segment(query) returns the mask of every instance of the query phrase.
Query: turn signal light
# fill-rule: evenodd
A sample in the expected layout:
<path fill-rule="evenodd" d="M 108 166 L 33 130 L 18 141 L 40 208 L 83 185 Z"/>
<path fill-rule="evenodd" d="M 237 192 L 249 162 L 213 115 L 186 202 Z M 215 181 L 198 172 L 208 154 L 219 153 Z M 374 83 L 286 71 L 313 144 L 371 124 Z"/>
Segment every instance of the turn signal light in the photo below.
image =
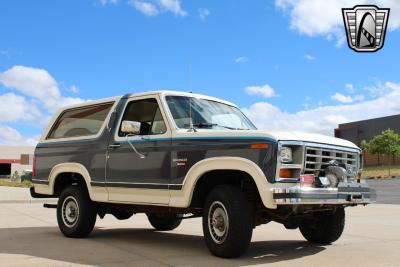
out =
<path fill-rule="evenodd" d="M 282 168 L 281 170 L 280 168 L 279 175 L 282 178 L 293 178 L 293 169 L 288 169 Z"/>
<path fill-rule="evenodd" d="M 359 172 L 355 177 L 355 178 L 358 184 L 359 183 L 361 182 L 361 172 Z"/>
<path fill-rule="evenodd" d="M 269 144 L 252 144 L 251 147 L 251 149 L 267 149 L 269 146 Z"/>

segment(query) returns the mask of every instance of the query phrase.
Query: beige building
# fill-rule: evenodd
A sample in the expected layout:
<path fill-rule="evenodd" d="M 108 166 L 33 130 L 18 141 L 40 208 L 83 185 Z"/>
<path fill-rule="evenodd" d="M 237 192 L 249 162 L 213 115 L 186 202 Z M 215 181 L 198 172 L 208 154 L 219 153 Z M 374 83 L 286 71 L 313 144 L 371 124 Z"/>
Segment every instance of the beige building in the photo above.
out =
<path fill-rule="evenodd" d="M 19 175 L 22 175 L 25 170 L 32 170 L 34 147 L 24 146 L 10 146 L 0 145 L 0 178 L 4 178 L 9 176 L 13 174 L 17 171 Z"/>

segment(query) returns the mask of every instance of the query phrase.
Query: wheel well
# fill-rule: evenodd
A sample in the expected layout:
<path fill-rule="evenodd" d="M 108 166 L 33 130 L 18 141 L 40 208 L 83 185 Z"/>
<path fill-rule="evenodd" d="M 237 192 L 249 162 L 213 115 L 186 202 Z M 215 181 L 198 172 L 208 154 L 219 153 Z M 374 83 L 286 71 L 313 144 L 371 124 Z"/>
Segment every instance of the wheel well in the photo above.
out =
<path fill-rule="evenodd" d="M 242 171 L 234 170 L 215 170 L 204 173 L 199 179 L 196 184 L 193 194 L 190 207 L 197 208 L 202 208 L 208 194 L 215 186 L 223 184 L 228 184 L 236 186 L 240 188 L 246 195 L 251 202 L 255 204 L 261 203 L 261 199 L 259 194 L 258 189 L 252 177 L 247 173 Z"/>
<path fill-rule="evenodd" d="M 54 186 L 54 194 L 55 196 L 59 196 L 65 188 L 71 185 L 76 184 L 83 186 L 87 189 L 86 183 L 82 175 L 78 173 L 69 172 L 65 172 L 57 175 L 55 179 Z"/>

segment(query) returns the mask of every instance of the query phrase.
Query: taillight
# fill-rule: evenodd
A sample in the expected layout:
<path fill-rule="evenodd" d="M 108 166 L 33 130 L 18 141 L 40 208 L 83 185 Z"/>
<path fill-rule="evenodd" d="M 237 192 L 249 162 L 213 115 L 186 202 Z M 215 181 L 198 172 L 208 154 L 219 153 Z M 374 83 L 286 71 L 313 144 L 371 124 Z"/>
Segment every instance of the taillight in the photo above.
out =
<path fill-rule="evenodd" d="M 32 177 L 36 177 L 36 157 L 34 154 L 33 158 L 32 167 Z"/>

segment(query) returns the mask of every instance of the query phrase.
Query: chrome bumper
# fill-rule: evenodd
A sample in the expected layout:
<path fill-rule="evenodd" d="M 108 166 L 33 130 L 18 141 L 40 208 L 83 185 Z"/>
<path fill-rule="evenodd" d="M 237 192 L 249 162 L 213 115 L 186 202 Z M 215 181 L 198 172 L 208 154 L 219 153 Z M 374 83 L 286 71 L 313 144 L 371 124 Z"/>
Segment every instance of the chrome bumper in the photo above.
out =
<path fill-rule="evenodd" d="M 280 205 L 307 204 L 342 204 L 346 205 L 363 204 L 369 204 L 376 201 L 376 195 L 375 190 L 370 188 L 366 183 L 339 183 L 338 188 L 314 188 L 297 186 L 286 188 L 273 188 L 273 197 L 275 204 Z"/>

